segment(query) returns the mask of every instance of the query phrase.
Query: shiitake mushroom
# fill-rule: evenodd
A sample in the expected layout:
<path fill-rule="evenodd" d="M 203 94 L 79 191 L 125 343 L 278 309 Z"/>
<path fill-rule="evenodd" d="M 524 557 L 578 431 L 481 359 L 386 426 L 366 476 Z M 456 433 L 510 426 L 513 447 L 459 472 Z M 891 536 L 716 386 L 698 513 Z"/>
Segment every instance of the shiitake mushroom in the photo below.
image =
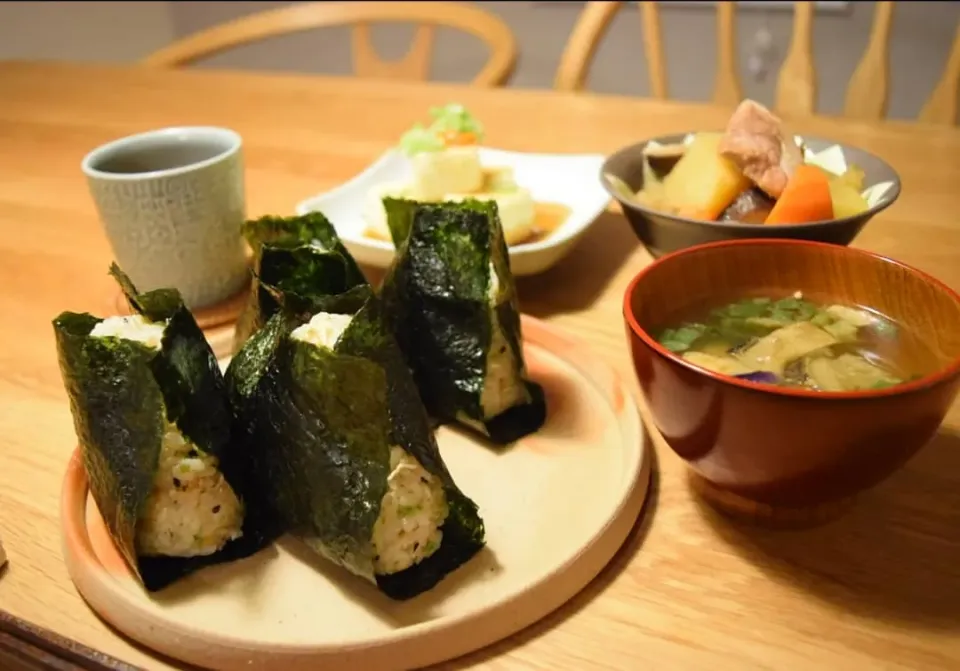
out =
<path fill-rule="evenodd" d="M 718 221 L 757 224 L 761 224 L 766 220 L 776 201 L 758 188 L 754 187 L 743 192 L 721 213 Z"/>

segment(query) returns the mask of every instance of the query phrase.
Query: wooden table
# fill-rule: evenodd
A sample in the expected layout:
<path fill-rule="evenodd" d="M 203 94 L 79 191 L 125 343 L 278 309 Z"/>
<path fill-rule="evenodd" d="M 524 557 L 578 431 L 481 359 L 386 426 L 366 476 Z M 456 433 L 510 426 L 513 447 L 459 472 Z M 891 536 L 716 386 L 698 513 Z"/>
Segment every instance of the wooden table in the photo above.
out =
<path fill-rule="evenodd" d="M 451 86 L 375 83 L 329 78 L 211 72 L 152 72 L 135 68 L 3 62 L 0 72 L 0 529 L 12 565 L 0 579 L 0 608 L 150 669 L 167 667 L 108 630 L 83 603 L 69 579 L 60 555 L 58 500 L 61 477 L 76 440 L 57 367 L 50 319 L 64 309 L 104 312 L 111 285 L 105 271 L 111 256 L 78 166 L 83 154 L 102 142 L 133 132 L 174 124 L 213 124 L 233 127 L 245 137 L 249 214 L 290 213 L 301 198 L 334 186 L 363 169 L 431 106 L 457 100 L 469 106 L 487 125 L 489 143 L 506 149 L 557 152 L 609 152 L 650 135 L 722 126 L 728 111 L 709 106 L 533 91 L 483 91 Z M 594 583 L 559 611 L 519 635 L 443 668 L 570 671 L 597 669 L 911 669 L 960 669 L 960 405 L 952 410 L 941 435 L 900 473 L 864 496 L 845 519 L 803 534 L 763 532 L 726 523 L 700 505 L 689 492 L 682 463 L 654 436 L 659 470 L 644 519 L 619 555 Z M 840 139 L 868 148 L 893 164 L 902 174 L 904 192 L 898 203 L 869 224 L 855 245 L 898 257 L 960 287 L 960 131 L 898 123 L 874 124 L 822 119 L 795 120 L 796 131 Z M 576 251 L 548 273 L 519 283 L 523 310 L 570 330 L 622 371 L 629 367 L 621 317 L 621 294 L 628 279 L 651 260 L 613 208 L 596 223 Z"/>

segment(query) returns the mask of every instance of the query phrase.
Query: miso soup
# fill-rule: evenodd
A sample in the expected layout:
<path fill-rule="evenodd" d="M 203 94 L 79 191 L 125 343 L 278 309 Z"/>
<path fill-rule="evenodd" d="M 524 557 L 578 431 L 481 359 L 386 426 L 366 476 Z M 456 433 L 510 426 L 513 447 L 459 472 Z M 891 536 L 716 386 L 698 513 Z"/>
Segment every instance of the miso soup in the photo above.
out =
<path fill-rule="evenodd" d="M 831 392 L 879 389 L 896 385 L 921 376 L 925 371 L 906 369 L 902 340 L 910 337 L 895 323 L 873 312 L 855 306 L 817 303 L 806 300 L 799 292 L 787 298 L 750 297 L 710 310 L 700 318 L 664 330 L 657 339 L 660 344 L 694 364 L 714 372 L 757 382 Z"/>

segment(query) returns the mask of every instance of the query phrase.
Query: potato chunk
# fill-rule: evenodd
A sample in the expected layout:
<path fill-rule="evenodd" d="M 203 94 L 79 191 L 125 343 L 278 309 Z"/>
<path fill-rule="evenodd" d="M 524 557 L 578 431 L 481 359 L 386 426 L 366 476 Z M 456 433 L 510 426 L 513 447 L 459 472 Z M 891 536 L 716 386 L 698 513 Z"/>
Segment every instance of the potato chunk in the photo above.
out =
<path fill-rule="evenodd" d="M 740 193 L 750 187 L 750 182 L 730 160 L 720 155 L 718 148 L 722 136 L 714 133 L 699 133 L 687 148 L 686 152 L 663 182 L 663 198 L 669 208 L 677 214 L 689 218 L 713 221 L 733 202 Z"/>
<path fill-rule="evenodd" d="M 858 215 L 870 208 L 867 201 L 852 183 L 841 178 L 830 179 L 829 186 L 833 209 L 833 216 L 837 218 L 845 218 Z"/>

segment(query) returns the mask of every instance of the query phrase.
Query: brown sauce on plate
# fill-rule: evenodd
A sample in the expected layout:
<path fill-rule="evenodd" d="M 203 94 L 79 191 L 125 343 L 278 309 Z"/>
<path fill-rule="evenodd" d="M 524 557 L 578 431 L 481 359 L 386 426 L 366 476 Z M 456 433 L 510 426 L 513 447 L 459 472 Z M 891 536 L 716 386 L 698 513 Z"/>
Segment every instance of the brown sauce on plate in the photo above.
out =
<path fill-rule="evenodd" d="M 368 226 L 364 229 L 363 233 L 364 237 L 374 240 L 391 243 L 392 245 L 392 240 L 387 236 L 383 235 L 379 230 Z"/>
<path fill-rule="evenodd" d="M 534 202 L 534 218 L 531 235 L 516 244 L 529 244 L 546 239 L 565 222 L 571 211 L 569 207 L 560 203 L 542 202 Z"/>

